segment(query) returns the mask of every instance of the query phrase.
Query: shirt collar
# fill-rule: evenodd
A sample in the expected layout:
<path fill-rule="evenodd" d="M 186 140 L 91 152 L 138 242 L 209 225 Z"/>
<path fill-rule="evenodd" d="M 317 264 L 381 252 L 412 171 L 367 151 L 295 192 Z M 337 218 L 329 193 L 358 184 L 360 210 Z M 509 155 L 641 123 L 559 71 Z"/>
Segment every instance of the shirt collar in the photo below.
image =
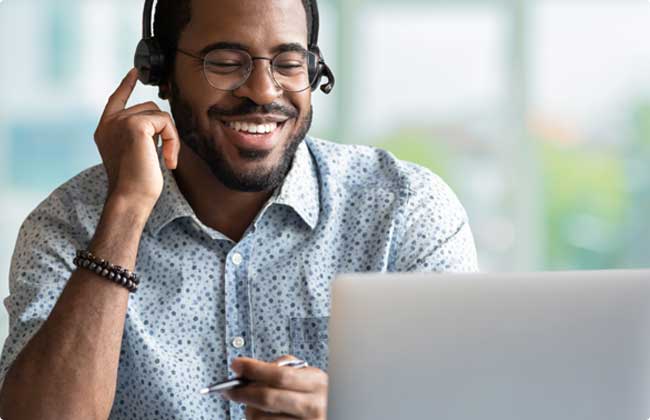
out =
<path fill-rule="evenodd" d="M 294 157 L 293 164 L 282 185 L 278 194 L 273 203 L 288 206 L 294 210 L 313 231 L 318 222 L 320 210 L 320 193 L 318 171 L 315 163 L 307 144 L 308 140 L 304 140 L 299 146 Z"/>
<path fill-rule="evenodd" d="M 314 161 L 305 140 L 299 146 L 294 156 L 292 166 L 280 188 L 275 193 L 263 211 L 271 205 L 284 205 L 294 210 L 313 231 L 317 224 L 320 210 L 320 196 L 318 172 Z M 164 184 L 162 193 L 152 212 L 145 228 L 155 236 L 168 224 L 179 218 L 189 217 L 200 223 L 193 210 L 181 192 L 172 172 L 165 165 L 161 155 L 160 162 Z"/>
<path fill-rule="evenodd" d="M 155 237 L 166 225 L 179 218 L 186 217 L 191 217 L 197 219 L 193 210 L 181 192 L 171 170 L 166 167 L 161 152 L 159 152 L 160 162 L 164 183 L 163 190 L 148 220 L 146 227 Z"/>

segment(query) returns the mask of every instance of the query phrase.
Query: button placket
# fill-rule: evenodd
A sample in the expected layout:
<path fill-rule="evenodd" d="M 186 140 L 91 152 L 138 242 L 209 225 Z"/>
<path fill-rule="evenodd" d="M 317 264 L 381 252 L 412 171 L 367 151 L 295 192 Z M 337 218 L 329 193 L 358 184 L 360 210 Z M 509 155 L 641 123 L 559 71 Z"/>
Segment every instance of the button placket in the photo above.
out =
<path fill-rule="evenodd" d="M 249 250 L 250 238 L 245 237 L 227 254 L 225 262 L 226 317 L 226 328 L 227 360 L 229 369 L 234 359 L 241 356 L 252 357 L 252 341 L 250 327 L 250 302 L 248 294 L 248 280 Z"/>

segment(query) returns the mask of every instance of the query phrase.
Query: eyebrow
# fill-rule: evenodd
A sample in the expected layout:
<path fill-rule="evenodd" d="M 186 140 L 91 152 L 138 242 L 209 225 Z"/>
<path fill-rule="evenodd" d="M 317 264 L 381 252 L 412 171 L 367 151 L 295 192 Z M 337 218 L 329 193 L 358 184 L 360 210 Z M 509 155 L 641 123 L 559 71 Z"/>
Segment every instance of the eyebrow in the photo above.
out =
<path fill-rule="evenodd" d="M 221 49 L 231 49 L 240 50 L 248 52 L 248 47 L 243 44 L 234 42 L 216 42 L 206 46 L 200 50 L 200 55 L 203 56 L 211 51 Z M 274 47 L 270 52 L 274 54 L 282 52 L 291 51 L 306 51 L 305 47 L 299 43 L 285 43 Z"/>

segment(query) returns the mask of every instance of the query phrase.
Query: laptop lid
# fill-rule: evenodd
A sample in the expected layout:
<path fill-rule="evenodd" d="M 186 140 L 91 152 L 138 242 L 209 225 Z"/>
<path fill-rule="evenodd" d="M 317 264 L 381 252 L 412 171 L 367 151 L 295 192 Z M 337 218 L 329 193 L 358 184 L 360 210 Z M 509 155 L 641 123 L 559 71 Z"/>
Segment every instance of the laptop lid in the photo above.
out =
<path fill-rule="evenodd" d="M 645 420 L 650 418 L 649 312 L 650 294 L 650 271 L 601 271 L 516 274 L 370 274 L 341 276 L 333 282 L 329 342 L 329 419 L 378 420 L 382 419 L 501 420 Z"/>

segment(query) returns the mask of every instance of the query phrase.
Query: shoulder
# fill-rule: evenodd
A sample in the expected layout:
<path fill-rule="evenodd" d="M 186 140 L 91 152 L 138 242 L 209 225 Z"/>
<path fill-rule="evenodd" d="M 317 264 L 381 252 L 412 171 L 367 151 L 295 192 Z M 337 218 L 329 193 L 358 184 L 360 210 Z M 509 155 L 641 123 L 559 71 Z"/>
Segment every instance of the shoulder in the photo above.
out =
<path fill-rule="evenodd" d="M 437 175 L 430 170 L 414 163 L 402 161 L 389 152 L 375 147 L 363 145 L 345 145 L 314 138 L 308 138 L 307 143 L 318 168 L 321 177 L 330 182 L 334 182 L 345 188 L 377 188 L 390 191 L 404 197 L 422 196 L 428 198 L 437 198 L 436 201 L 455 200 L 455 196 L 446 183 Z"/>
<path fill-rule="evenodd" d="M 96 165 L 83 171 L 58 187 L 28 215 L 21 229 L 21 236 L 42 235 L 58 231 L 74 232 L 79 233 L 92 231 L 94 225 L 98 222 L 106 195 L 107 187 L 107 179 L 103 165 Z"/>
<path fill-rule="evenodd" d="M 64 196 L 77 203 L 88 204 L 99 204 L 103 203 L 106 197 L 107 188 L 108 184 L 105 170 L 103 165 L 99 164 L 91 167 L 81 172 L 57 188 L 52 194 Z"/>
<path fill-rule="evenodd" d="M 75 176 L 57 188 L 29 214 L 21 226 L 14 250 L 10 273 L 10 283 L 14 288 L 22 281 L 38 284 L 56 277 L 45 276 L 42 274 L 55 272 L 60 274 L 57 279 L 62 281 L 66 279 L 73 268 L 70 263 L 76 249 L 85 248 L 90 240 L 100 217 L 106 192 L 107 182 L 103 166 L 99 165 L 88 169 Z"/>

